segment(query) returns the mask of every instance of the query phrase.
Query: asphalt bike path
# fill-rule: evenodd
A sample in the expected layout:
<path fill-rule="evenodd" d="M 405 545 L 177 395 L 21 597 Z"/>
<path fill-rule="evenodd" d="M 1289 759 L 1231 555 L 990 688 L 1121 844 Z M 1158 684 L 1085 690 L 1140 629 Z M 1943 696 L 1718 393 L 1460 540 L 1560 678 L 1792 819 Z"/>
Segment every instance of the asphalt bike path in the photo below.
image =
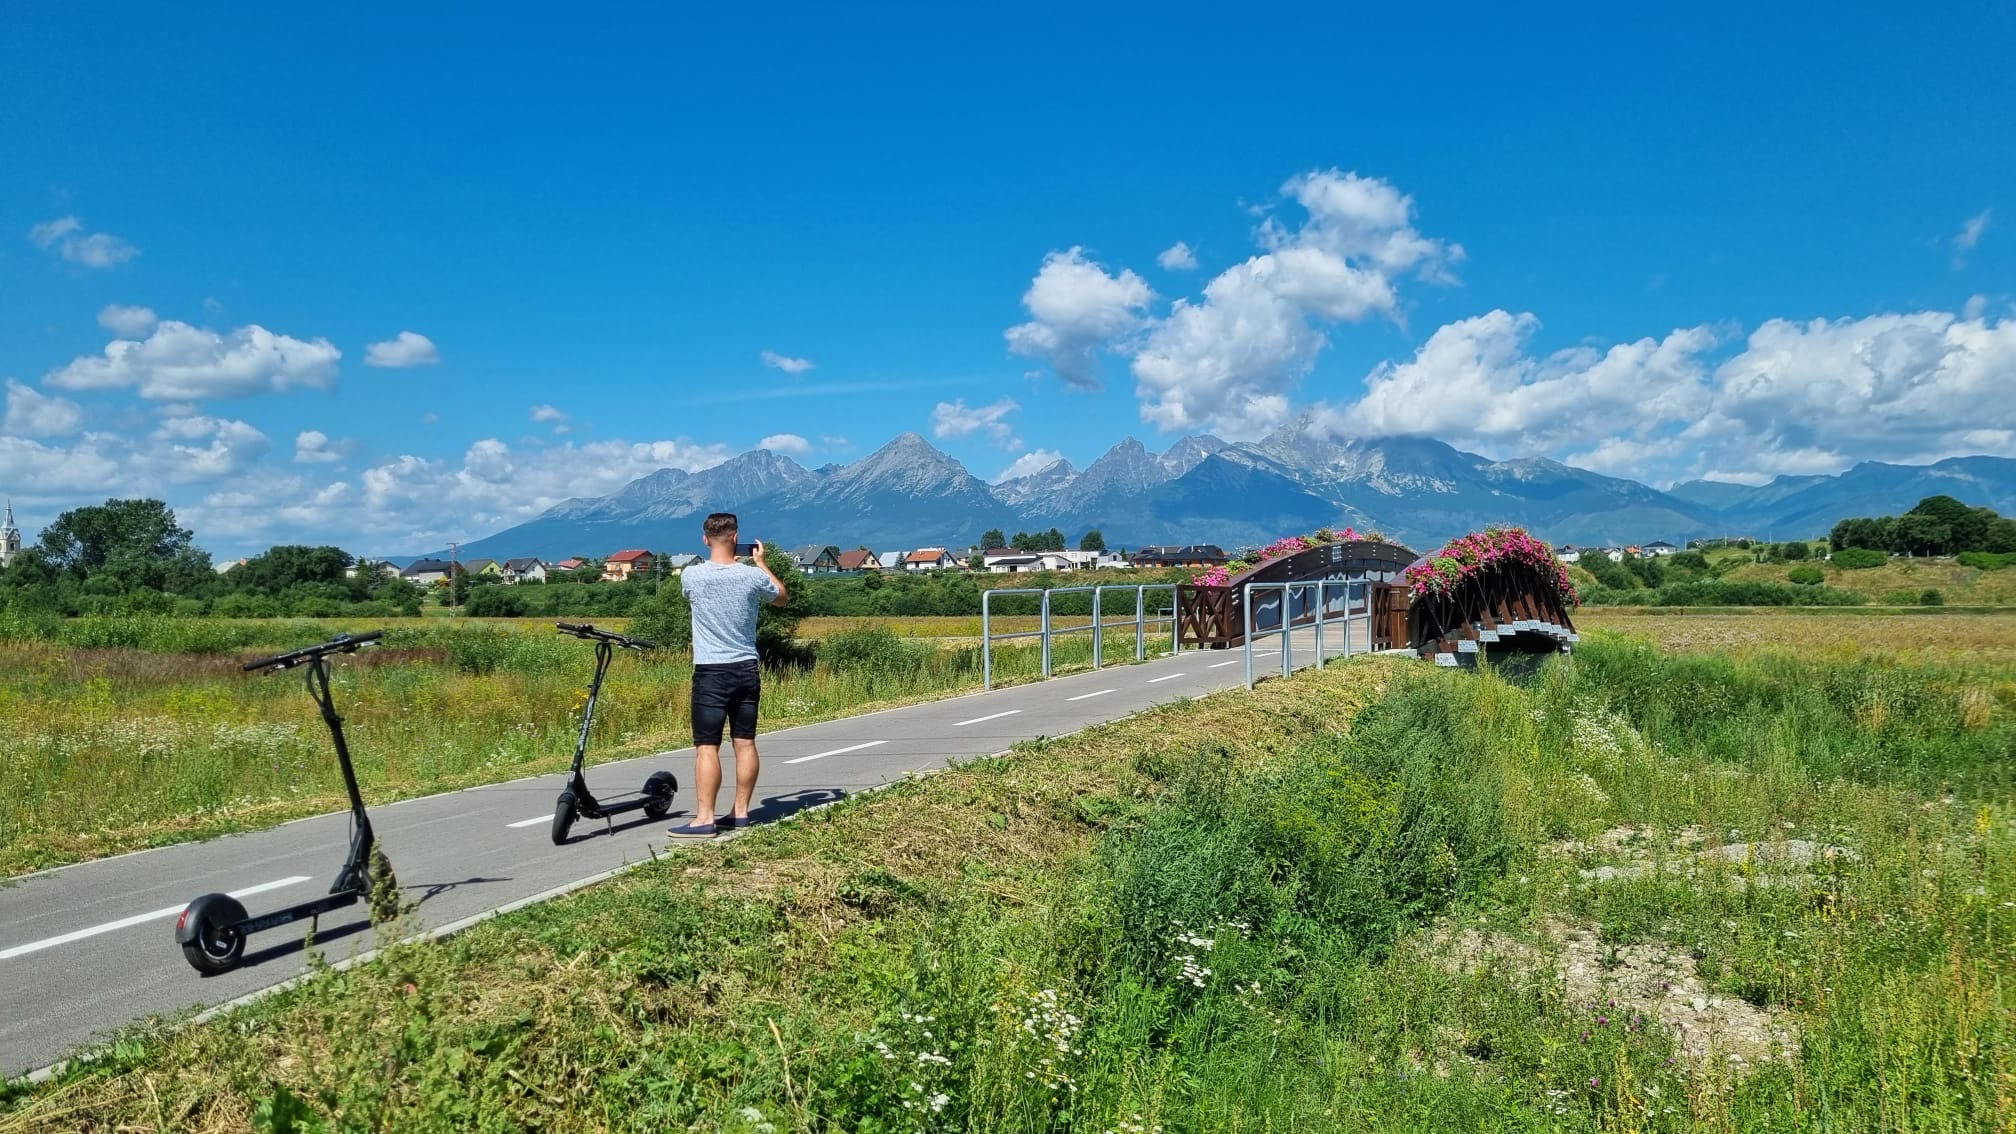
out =
<path fill-rule="evenodd" d="M 300 975 L 306 960 L 303 923 L 250 937 L 241 967 L 218 976 L 202 977 L 185 962 L 171 932 L 178 914 L 197 895 L 218 890 L 237 895 L 254 915 L 326 893 L 349 845 L 348 810 L 296 820 L 270 829 L 127 854 L 0 881 L 0 1077 L 15 1077 L 62 1060 L 131 1020 L 231 1001 Z M 1161 704 L 1244 685 L 1243 651 L 1199 651 L 765 733 L 759 738 L 763 767 L 752 817 L 759 825 L 957 761 L 1004 752 L 1019 740 L 1061 736 Z M 605 821 L 577 819 L 567 845 L 552 845 L 549 826 L 565 771 L 371 807 L 372 823 L 422 930 L 446 927 L 572 886 L 687 844 L 664 833 L 693 809 L 691 748 L 594 765 L 584 773 L 597 796 L 610 801 L 636 792 L 653 770 L 670 769 L 681 782 L 670 817 L 652 821 L 636 810 Z M 315 948 L 333 962 L 377 945 L 362 903 L 325 915 L 315 934 Z M 1278 639 L 1255 651 L 1255 676 L 1279 675 Z M 1313 636 L 1296 633 L 1296 667 L 1315 661 Z M 731 799 L 734 760 L 724 744 L 722 807 Z M 1327 627 L 1327 654 L 1336 657 L 1342 620 Z M 620 669 L 604 696 L 624 697 Z M 1365 642 L 1362 617 L 1351 629 L 1354 643 Z"/>

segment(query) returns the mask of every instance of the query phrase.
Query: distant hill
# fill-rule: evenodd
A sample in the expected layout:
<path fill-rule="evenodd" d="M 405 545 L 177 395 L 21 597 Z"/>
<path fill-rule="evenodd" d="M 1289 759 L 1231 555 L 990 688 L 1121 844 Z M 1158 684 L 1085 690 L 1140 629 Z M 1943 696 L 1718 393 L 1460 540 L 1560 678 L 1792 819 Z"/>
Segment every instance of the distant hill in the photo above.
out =
<path fill-rule="evenodd" d="M 1959 457 L 1923 467 L 1866 462 L 1838 476 L 1783 477 L 1758 487 L 1694 480 L 1663 491 L 1540 458 L 1494 461 L 1425 437 L 1330 438 L 1299 420 L 1254 443 L 1228 443 L 1208 435 L 1184 438 L 1160 454 L 1128 437 L 1082 470 L 1063 460 L 991 487 L 917 433 L 904 433 L 859 461 L 809 470 L 782 455 L 757 449 L 698 473 L 663 468 L 605 497 L 568 500 L 528 522 L 461 546 L 463 557 L 604 555 L 624 547 L 698 551 L 698 519 L 717 509 L 740 513 L 745 534 L 788 546 L 814 542 L 882 550 L 939 545 L 964 549 L 986 531 L 1061 529 L 1072 538 L 1097 527 L 1111 546 L 1209 541 L 1233 548 L 1323 526 L 1375 529 L 1419 549 L 1491 523 L 1519 523 L 1553 543 L 1618 544 L 1718 535 L 1819 536 L 1841 517 L 1901 512 L 1925 496 L 1941 493 L 2016 515 L 2016 459 Z"/>

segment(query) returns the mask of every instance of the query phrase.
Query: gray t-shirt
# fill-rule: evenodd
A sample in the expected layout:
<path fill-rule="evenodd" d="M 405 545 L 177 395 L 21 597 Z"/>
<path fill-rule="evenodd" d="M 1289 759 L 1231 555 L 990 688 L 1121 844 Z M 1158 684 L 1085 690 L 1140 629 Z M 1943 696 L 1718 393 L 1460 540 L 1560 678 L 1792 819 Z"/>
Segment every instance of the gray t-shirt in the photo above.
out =
<path fill-rule="evenodd" d="M 705 561 L 686 567 L 681 574 L 681 586 L 691 605 L 692 646 L 694 664 L 723 664 L 756 659 L 758 613 L 761 603 L 777 597 L 779 589 L 766 573 L 753 566 L 741 563 L 723 564 Z"/>

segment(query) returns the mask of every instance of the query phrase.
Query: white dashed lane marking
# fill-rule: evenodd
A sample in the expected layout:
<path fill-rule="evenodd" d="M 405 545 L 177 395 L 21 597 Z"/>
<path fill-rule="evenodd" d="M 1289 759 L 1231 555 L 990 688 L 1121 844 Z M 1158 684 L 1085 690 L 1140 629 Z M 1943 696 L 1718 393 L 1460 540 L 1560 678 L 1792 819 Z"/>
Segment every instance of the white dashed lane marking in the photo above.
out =
<path fill-rule="evenodd" d="M 881 745 L 888 742 L 883 740 L 875 740 L 784 761 L 788 764 L 797 764 L 836 755 L 849 753 Z"/>
<path fill-rule="evenodd" d="M 1080 701 L 1109 694 L 1118 690 L 1110 688 L 1102 690 L 1072 697 L 1066 698 L 1067 701 Z"/>
<path fill-rule="evenodd" d="M 1157 683 L 1186 676 L 1184 673 L 1175 673 L 1160 677 L 1149 679 L 1146 683 L 1150 684 Z"/>
<path fill-rule="evenodd" d="M 515 829 L 528 827 L 547 822 L 551 819 L 551 814 L 549 813 L 518 821 L 509 823 L 507 827 Z"/>
<path fill-rule="evenodd" d="M 1023 711 L 1019 710 L 1010 710 L 955 723 L 950 727 L 963 727 L 999 719 L 1017 714 Z"/>

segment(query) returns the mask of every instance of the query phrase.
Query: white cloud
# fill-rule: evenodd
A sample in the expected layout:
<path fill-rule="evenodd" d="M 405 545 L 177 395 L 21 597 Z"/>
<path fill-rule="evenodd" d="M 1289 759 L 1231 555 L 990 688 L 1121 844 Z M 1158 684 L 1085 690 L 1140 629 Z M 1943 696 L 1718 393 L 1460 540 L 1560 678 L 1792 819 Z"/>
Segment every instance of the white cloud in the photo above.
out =
<path fill-rule="evenodd" d="M 1022 299 L 1033 320 L 1009 328 L 1005 333 L 1009 348 L 1014 354 L 1046 359 L 1064 381 L 1084 389 L 1100 386 L 1098 352 L 1141 326 L 1145 310 L 1155 297 L 1147 282 L 1129 269 L 1114 275 L 1084 256 L 1082 248 L 1075 246 L 1066 251 L 1049 253 Z"/>
<path fill-rule="evenodd" d="M 429 410 L 422 414 L 421 420 L 422 424 L 430 426 L 440 423 L 440 416 L 437 412 Z"/>
<path fill-rule="evenodd" d="M 75 432 L 83 425 L 84 415 L 80 406 L 64 398 L 45 394 L 10 378 L 6 383 L 6 404 L 4 422 L 0 427 L 6 434 L 27 437 L 64 436 Z"/>
<path fill-rule="evenodd" d="M 571 430 L 569 415 L 551 404 L 539 404 L 530 408 L 529 415 L 531 421 L 542 424 L 551 424 L 554 434 L 565 434 Z"/>
<path fill-rule="evenodd" d="M 439 364 L 441 358 L 435 345 L 427 336 L 411 331 L 402 331 L 393 339 L 367 344 L 364 361 L 367 366 L 386 368 L 403 368 Z"/>
<path fill-rule="evenodd" d="M 1977 293 L 1966 300 L 1962 312 L 1962 318 L 1969 320 L 1979 319 L 1986 311 L 1989 301 L 1986 295 Z"/>
<path fill-rule="evenodd" d="M 853 442 L 845 436 L 833 435 L 822 435 L 821 444 L 830 449 L 842 450 L 853 448 Z"/>
<path fill-rule="evenodd" d="M 1059 451 L 1039 448 L 1020 457 L 998 473 L 989 483 L 997 485 L 1009 480 L 1039 472 L 1064 457 Z"/>
<path fill-rule="evenodd" d="M 306 430 L 297 434 L 293 461 L 300 464 L 318 464 L 338 462 L 346 456 L 351 448 L 349 444 L 335 441 L 319 430 Z"/>
<path fill-rule="evenodd" d="M 88 268 L 100 269 L 112 267 L 138 256 L 139 250 L 121 238 L 105 233 L 86 233 L 82 221 L 73 215 L 36 224 L 28 231 L 28 239 L 38 247 L 54 252 L 66 261 Z"/>
<path fill-rule="evenodd" d="M 377 548 L 421 548 L 488 534 L 528 519 L 569 498 L 606 495 L 633 480 L 667 466 L 694 472 L 721 463 L 733 454 L 727 447 L 681 439 L 643 442 L 618 441 L 514 447 L 499 439 L 487 438 L 472 443 L 457 461 L 401 455 L 374 465 L 358 477 L 364 509 L 351 521 L 365 524 L 351 540 Z"/>
<path fill-rule="evenodd" d="M 1951 240 L 1953 251 L 1952 265 L 1955 270 L 1964 267 L 1967 254 L 1977 248 L 1992 219 L 1992 209 L 1986 209 L 1964 221 L 1958 233 Z"/>
<path fill-rule="evenodd" d="M 1600 349 L 1584 346 L 1537 356 L 1528 347 L 1539 323 L 1532 315 L 1495 311 L 1438 328 L 1407 362 L 1382 364 L 1368 376 L 1365 396 L 1348 405 L 1316 407 L 1316 427 L 1341 435 L 1424 434 L 1495 457 L 1549 454 L 1581 467 L 1658 484 L 1697 476 L 1759 484 L 1779 474 L 1836 473 L 1865 458 L 1918 464 L 1974 452 L 2016 456 L 2016 399 L 2006 395 L 2016 370 L 2016 322 L 1929 312 L 1808 321 L 1768 320 L 1736 344 L 1732 354 L 1720 349 L 1727 336 L 1701 326 Z"/>
<path fill-rule="evenodd" d="M 1163 269 L 1171 271 L 1189 271 L 1198 268 L 1198 262 L 1193 249 L 1185 242 L 1179 241 L 1158 255 L 1157 262 Z"/>
<path fill-rule="evenodd" d="M 800 435 L 789 433 L 779 433 L 765 437 L 757 443 L 757 448 L 768 450 L 774 453 L 793 456 L 806 456 L 812 451 L 812 445 L 808 440 Z"/>
<path fill-rule="evenodd" d="M 1010 449 L 1019 447 L 1022 442 L 1005 418 L 1019 410 L 1019 404 L 1012 399 L 1004 398 L 989 405 L 969 408 L 962 399 L 951 402 L 941 402 L 936 405 L 931 416 L 931 424 L 935 436 L 942 439 L 969 436 L 982 432 L 997 445 Z"/>
<path fill-rule="evenodd" d="M 159 321 L 154 311 L 149 307 L 112 304 L 102 308 L 97 317 L 98 324 L 123 339 L 136 339 L 147 334 L 155 328 Z"/>
<path fill-rule="evenodd" d="M 107 345 L 102 356 L 84 356 L 49 374 L 45 381 L 56 388 L 78 390 L 134 389 L 141 397 L 156 400 L 200 399 L 241 396 L 303 388 L 328 388 L 335 383 L 340 352 L 327 339 L 302 340 L 278 334 L 254 324 L 224 334 L 172 320 L 161 322 L 145 340 L 118 339 Z"/>
<path fill-rule="evenodd" d="M 790 374 L 801 374 L 814 368 L 815 364 L 809 359 L 784 355 L 765 348 L 760 353 L 759 358 L 764 365 Z"/>
<path fill-rule="evenodd" d="M 1300 205 L 1307 216 L 1294 230 L 1268 215 L 1257 232 L 1264 251 L 1224 271 L 1206 285 L 1201 301 L 1178 300 L 1134 354 L 1133 367 L 1143 419 L 1169 431 L 1203 428 L 1232 439 L 1253 437 L 1283 422 L 1290 414 L 1289 398 L 1329 340 L 1319 323 L 1357 322 L 1378 315 L 1398 321 L 1399 307 L 1394 281 L 1405 273 L 1436 282 L 1452 282 L 1451 269 L 1464 258 L 1461 246 L 1423 236 L 1413 225 L 1413 200 L 1386 181 L 1332 169 L 1295 176 L 1282 186 L 1282 196 Z"/>
<path fill-rule="evenodd" d="M 1621 422 L 1642 422 L 1654 425 L 1690 419 L 1708 406 L 1704 353 L 1717 341 L 1711 328 L 1681 328 L 1660 339 L 1645 338 L 1601 351 L 1583 346 L 1536 358 L 1527 352 L 1527 342 L 1540 325 L 1535 316 L 1496 310 L 1438 328 L 1407 363 L 1383 363 L 1367 377 L 1364 396 L 1329 422 L 1339 432 L 1370 435 L 1409 434 L 1437 436 L 1454 444 L 1517 452 L 1552 449 L 1615 434 Z"/>

